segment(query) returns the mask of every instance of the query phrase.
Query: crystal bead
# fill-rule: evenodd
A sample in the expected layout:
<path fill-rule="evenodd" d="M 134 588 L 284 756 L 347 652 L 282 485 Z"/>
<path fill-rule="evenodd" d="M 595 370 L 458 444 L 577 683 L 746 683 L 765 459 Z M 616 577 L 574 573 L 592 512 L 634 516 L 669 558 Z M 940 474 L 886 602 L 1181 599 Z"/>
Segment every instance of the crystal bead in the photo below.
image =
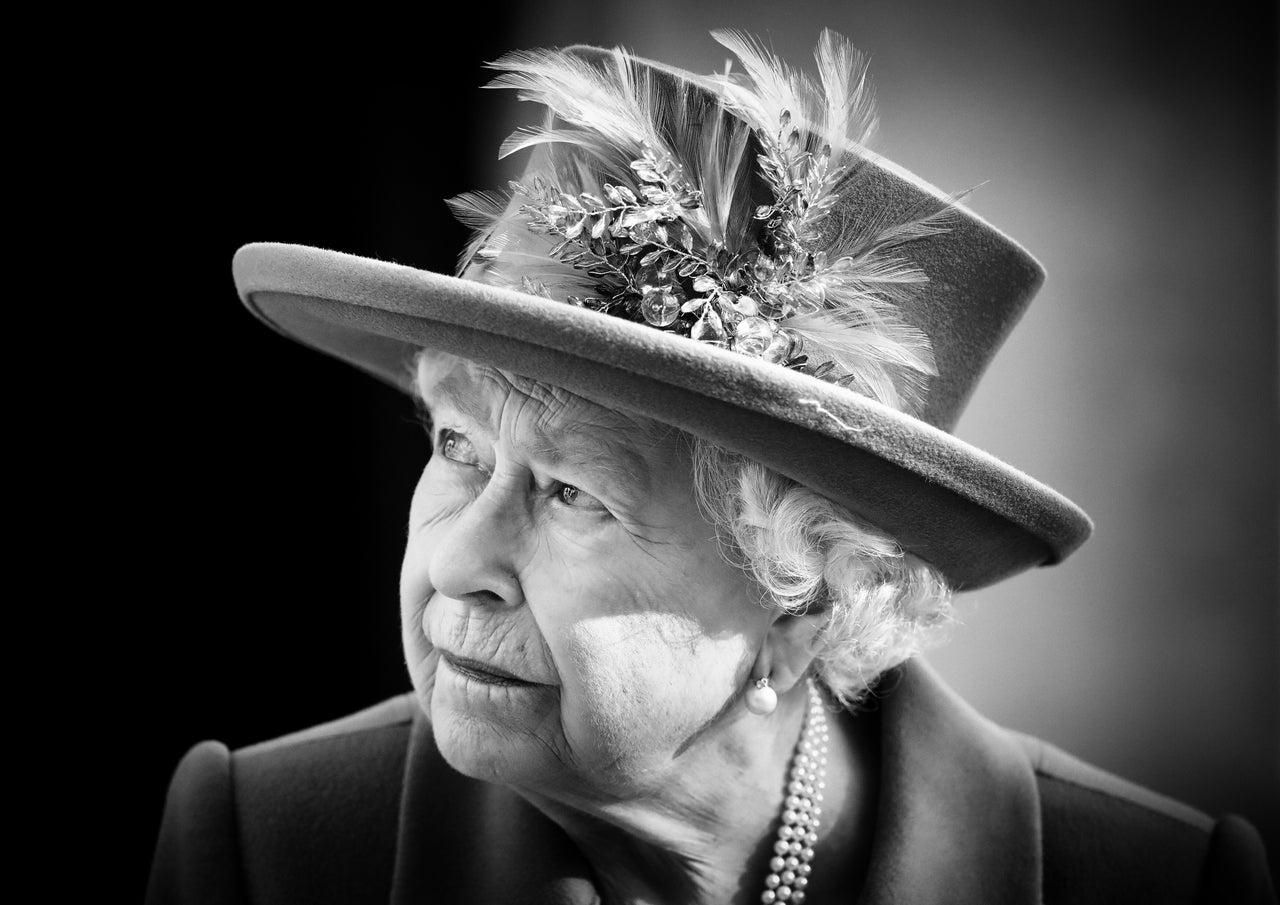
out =
<path fill-rule="evenodd" d="M 679 315 L 682 302 L 674 293 L 660 289 L 644 292 L 641 302 L 641 311 L 646 321 L 650 324 L 657 327 L 665 327 L 674 323 Z"/>
<path fill-rule="evenodd" d="M 801 890 L 805 888 L 809 881 L 807 877 L 802 875 L 797 875 L 792 885 L 794 890 Z"/>
<path fill-rule="evenodd" d="M 784 328 L 775 332 L 767 348 L 763 350 L 760 357 L 769 362 L 782 364 L 794 355 L 795 342 L 789 331 Z"/>
<path fill-rule="evenodd" d="M 808 877 L 812 870 L 812 866 L 807 863 L 801 863 L 797 869 L 798 874 L 803 877 Z"/>
<path fill-rule="evenodd" d="M 777 868 L 772 868 L 772 861 L 771 864 L 771 868 L 775 870 L 775 872 L 780 871 L 783 869 L 794 871 L 798 868 L 800 861 L 794 857 L 787 857 L 783 862 L 781 866 Z"/>
<path fill-rule="evenodd" d="M 806 900 L 806 893 L 797 889 L 798 890 L 793 890 L 790 901 L 794 905 L 800 905 Z"/>
<path fill-rule="evenodd" d="M 789 858 L 784 859 L 780 856 L 775 855 L 769 862 L 770 871 L 778 873 L 785 869 L 794 869 L 794 865 L 791 862 L 795 859 Z"/>
<path fill-rule="evenodd" d="M 765 884 L 767 888 L 775 888 L 780 885 L 781 881 L 780 876 L 775 873 L 771 873 L 766 877 Z"/>
<path fill-rule="evenodd" d="M 802 847 L 800 854 L 800 858 L 805 861 L 813 860 L 814 852 L 811 847 Z M 792 845 L 799 844 L 793 842 Z"/>
<path fill-rule="evenodd" d="M 776 894 L 773 889 L 766 889 L 761 896 L 761 902 L 767 905 L 772 905 L 777 899 Z"/>
<path fill-rule="evenodd" d="M 794 871 L 787 870 L 782 872 L 779 876 L 781 882 L 790 886 L 795 881 L 797 876 Z"/>
<path fill-rule="evenodd" d="M 785 855 L 791 853 L 791 843 L 781 839 L 780 839 L 774 843 L 774 852 L 779 855 Z"/>
<path fill-rule="evenodd" d="M 793 825 L 799 822 L 799 815 L 796 811 L 789 809 L 783 811 L 782 816 L 782 820 L 784 824 L 789 824 Z"/>
<path fill-rule="evenodd" d="M 791 897 L 792 891 L 790 887 L 784 885 L 777 888 L 777 897 L 779 901 L 788 901 Z"/>
<path fill-rule="evenodd" d="M 660 267 L 651 263 L 639 269 L 633 279 L 634 284 L 639 288 L 642 293 L 647 293 L 655 289 L 662 289 L 667 288 L 669 282 L 662 273 Z"/>

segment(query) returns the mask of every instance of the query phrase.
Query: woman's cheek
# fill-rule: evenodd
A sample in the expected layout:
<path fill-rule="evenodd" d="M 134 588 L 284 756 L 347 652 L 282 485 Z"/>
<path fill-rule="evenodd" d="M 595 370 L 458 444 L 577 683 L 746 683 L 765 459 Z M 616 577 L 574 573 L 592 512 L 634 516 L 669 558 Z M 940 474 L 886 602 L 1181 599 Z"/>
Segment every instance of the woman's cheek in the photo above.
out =
<path fill-rule="evenodd" d="M 573 626 L 568 635 L 568 654 L 572 669 L 562 671 L 562 720 L 572 748 L 594 748 L 596 757 L 607 763 L 643 758 L 646 752 L 666 758 L 679 743 L 721 705 L 698 676 L 706 671 L 698 662 L 699 640 L 689 634 L 697 628 L 692 621 L 676 614 L 643 612 L 584 619 Z"/>

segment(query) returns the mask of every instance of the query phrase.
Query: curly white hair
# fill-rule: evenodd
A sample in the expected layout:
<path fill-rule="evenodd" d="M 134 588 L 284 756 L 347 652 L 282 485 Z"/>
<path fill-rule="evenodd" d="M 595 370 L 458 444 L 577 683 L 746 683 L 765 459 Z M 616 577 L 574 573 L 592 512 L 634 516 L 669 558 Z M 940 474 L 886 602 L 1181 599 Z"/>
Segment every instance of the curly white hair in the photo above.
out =
<path fill-rule="evenodd" d="M 817 675 L 846 707 L 861 700 L 881 674 L 917 653 L 938 637 L 941 628 L 952 620 L 952 592 L 941 573 L 929 563 L 903 550 L 890 536 L 825 497 L 747 457 L 727 451 L 702 439 L 690 437 L 695 489 L 704 512 L 717 527 L 723 553 L 735 565 L 751 574 L 762 590 L 764 602 L 792 612 L 827 611 L 830 615 L 819 638 L 815 661 Z"/>

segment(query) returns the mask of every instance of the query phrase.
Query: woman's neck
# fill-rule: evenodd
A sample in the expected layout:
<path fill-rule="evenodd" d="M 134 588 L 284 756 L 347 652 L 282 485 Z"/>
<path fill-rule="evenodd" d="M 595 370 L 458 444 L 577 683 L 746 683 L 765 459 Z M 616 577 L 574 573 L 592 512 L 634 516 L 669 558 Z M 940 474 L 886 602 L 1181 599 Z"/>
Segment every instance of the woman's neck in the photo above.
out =
<path fill-rule="evenodd" d="M 686 749 L 656 792 L 605 802 L 524 794 L 568 833 L 593 867 L 604 901 L 613 905 L 648 903 L 743 905 L 759 901 L 777 833 L 789 766 L 801 731 L 807 694 L 802 683 L 780 701 L 778 711 L 766 718 L 739 711 Z M 852 718 L 843 713 L 829 715 L 830 738 L 825 797 L 807 898 L 808 905 L 853 901 L 864 876 L 874 819 L 878 741 L 871 717 Z"/>

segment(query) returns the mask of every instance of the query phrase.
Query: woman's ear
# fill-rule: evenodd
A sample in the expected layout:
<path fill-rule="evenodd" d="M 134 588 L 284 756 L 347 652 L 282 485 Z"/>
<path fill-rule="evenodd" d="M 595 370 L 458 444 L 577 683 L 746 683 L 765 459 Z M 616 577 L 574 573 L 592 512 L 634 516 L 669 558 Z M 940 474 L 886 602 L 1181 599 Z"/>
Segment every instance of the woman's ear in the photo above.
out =
<path fill-rule="evenodd" d="M 769 676 L 771 685 L 779 695 L 784 694 L 804 678 L 815 657 L 818 646 L 818 637 L 830 618 L 829 609 L 811 606 L 805 613 L 795 613 L 779 610 L 776 615 L 765 639 L 764 659 L 768 661 L 768 670 L 755 673 Z"/>

